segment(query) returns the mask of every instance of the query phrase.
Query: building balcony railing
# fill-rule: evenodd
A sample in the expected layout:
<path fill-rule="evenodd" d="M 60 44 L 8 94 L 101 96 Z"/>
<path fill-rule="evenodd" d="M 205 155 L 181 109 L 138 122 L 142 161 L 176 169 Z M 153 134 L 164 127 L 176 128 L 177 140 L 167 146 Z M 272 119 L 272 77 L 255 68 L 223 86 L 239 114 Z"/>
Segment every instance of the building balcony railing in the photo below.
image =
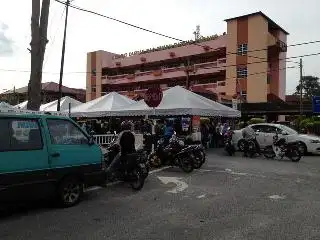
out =
<path fill-rule="evenodd" d="M 188 66 L 183 66 L 168 68 L 163 67 L 163 68 L 157 70 L 142 72 L 138 72 L 134 74 L 125 74 L 113 76 L 102 76 L 102 84 L 119 84 L 139 82 L 166 79 L 183 77 L 186 76 L 186 71 L 189 71 L 190 74 L 199 75 L 214 73 L 225 70 L 226 68 L 226 58 L 221 58 L 216 61 L 197 64 L 192 65 Z"/>
<path fill-rule="evenodd" d="M 286 52 L 287 50 L 287 44 L 271 34 L 272 33 L 268 33 L 268 46 L 271 47 L 275 47 L 281 52 Z"/>
<path fill-rule="evenodd" d="M 221 85 L 218 83 L 207 83 L 203 84 L 192 84 L 192 88 L 193 86 L 196 90 L 198 88 L 207 90 L 213 92 L 225 92 L 225 85 Z M 118 91 L 118 93 L 126 95 L 129 93 L 132 94 L 142 95 L 149 89 L 144 87 L 143 87 L 141 88 L 136 89 L 124 90 Z M 163 84 L 162 89 L 164 91 L 170 88 L 167 84 Z"/>

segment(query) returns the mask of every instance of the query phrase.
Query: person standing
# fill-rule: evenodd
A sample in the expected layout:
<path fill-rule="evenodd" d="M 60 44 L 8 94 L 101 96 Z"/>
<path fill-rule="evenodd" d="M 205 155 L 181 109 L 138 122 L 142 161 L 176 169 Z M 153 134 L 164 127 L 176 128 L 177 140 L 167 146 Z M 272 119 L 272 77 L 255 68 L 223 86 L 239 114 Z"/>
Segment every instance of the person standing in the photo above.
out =
<path fill-rule="evenodd" d="M 213 148 L 216 148 L 217 142 L 216 126 L 215 126 L 214 122 L 211 122 L 209 126 L 209 132 L 211 136 L 210 146 Z"/>
<path fill-rule="evenodd" d="M 255 143 L 257 152 L 260 153 L 260 147 L 256 139 L 256 135 L 254 129 L 250 127 L 246 122 L 244 125 L 245 127 L 242 132 L 242 136 L 245 141 L 244 148 L 244 157 L 248 157 L 249 145 L 249 141 L 253 141 Z"/>
<path fill-rule="evenodd" d="M 209 133 L 208 128 L 206 124 L 202 123 L 200 127 L 201 129 L 200 128 L 201 134 L 201 139 L 202 145 L 206 148 L 208 147 L 207 144 L 209 136 Z"/>

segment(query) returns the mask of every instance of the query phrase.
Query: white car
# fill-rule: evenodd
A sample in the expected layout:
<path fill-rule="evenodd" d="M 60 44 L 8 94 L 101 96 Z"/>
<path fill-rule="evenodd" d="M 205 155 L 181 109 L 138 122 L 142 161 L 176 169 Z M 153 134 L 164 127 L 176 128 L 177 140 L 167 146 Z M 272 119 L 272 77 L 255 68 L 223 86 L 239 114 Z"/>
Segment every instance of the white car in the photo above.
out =
<path fill-rule="evenodd" d="M 298 141 L 300 144 L 300 150 L 305 154 L 307 153 L 320 154 L 320 137 L 313 135 L 300 134 L 296 131 L 287 126 L 279 124 L 266 123 L 254 124 L 248 126 L 253 128 L 256 133 L 256 138 L 261 148 L 263 148 L 269 145 L 272 145 L 273 141 L 273 136 L 278 132 L 279 136 L 285 138 L 289 142 Z M 244 142 L 242 135 L 243 128 L 242 130 L 234 130 L 233 140 L 234 144 L 238 147 L 238 149 L 242 151 Z"/>

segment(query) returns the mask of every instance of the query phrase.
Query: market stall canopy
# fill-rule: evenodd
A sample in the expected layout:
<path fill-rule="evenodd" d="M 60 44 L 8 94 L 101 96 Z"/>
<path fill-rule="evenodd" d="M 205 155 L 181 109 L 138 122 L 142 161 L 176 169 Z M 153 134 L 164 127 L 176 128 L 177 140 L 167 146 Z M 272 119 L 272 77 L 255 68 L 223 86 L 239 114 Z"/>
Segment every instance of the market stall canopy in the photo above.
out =
<path fill-rule="evenodd" d="M 14 106 L 14 108 L 18 109 L 25 110 L 27 109 L 27 105 L 28 101 L 25 101 L 21 103 Z"/>
<path fill-rule="evenodd" d="M 11 105 L 5 102 L 0 102 L 0 111 L 1 113 L 5 112 L 6 113 L 11 112 L 15 112 L 16 109 Z"/>
<path fill-rule="evenodd" d="M 0 109 L 13 109 L 13 106 L 5 102 L 0 102 Z"/>
<path fill-rule="evenodd" d="M 129 107 L 131 105 L 136 103 L 136 101 L 132 100 L 127 97 L 117 93 L 118 92 L 112 92 L 105 95 L 103 96 L 83 104 L 71 109 L 71 114 L 72 116 L 81 117 L 95 117 L 110 116 L 110 112 L 117 110 L 121 110 L 121 109 Z"/>
<path fill-rule="evenodd" d="M 10 104 L 4 102 L 0 102 L 0 114 L 44 114 L 38 111 L 34 111 L 25 109 L 20 109 L 15 106 L 11 106 Z M 67 114 L 59 113 L 53 113 L 53 115 L 65 115 Z"/>
<path fill-rule="evenodd" d="M 66 96 L 66 97 L 61 98 L 60 103 L 60 111 L 64 111 L 68 112 L 69 110 L 69 104 L 71 104 L 71 108 L 76 107 L 82 104 L 84 104 L 83 103 L 74 99 L 70 97 Z M 51 112 L 56 112 L 57 110 L 58 100 L 56 100 L 49 103 L 45 104 L 44 104 L 40 106 L 40 111 Z"/>
<path fill-rule="evenodd" d="M 143 99 L 136 103 L 131 105 L 126 108 L 119 111 L 113 111 L 112 114 L 114 116 L 131 116 L 154 115 L 162 116 L 167 115 L 187 115 L 210 116 L 235 117 L 241 117 L 241 112 L 214 101 L 213 101 L 202 96 L 194 93 L 180 86 L 176 86 L 164 91 L 162 100 L 160 104 L 157 108 L 153 109 L 147 106 Z"/>

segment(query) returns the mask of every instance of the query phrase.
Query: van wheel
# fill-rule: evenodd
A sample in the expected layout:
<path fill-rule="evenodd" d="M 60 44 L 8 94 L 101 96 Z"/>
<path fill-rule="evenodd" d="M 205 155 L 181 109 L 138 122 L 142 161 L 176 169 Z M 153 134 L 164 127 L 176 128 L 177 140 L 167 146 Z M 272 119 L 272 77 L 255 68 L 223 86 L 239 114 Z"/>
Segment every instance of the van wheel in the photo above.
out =
<path fill-rule="evenodd" d="M 61 206 L 64 207 L 71 207 L 79 203 L 83 195 L 83 185 L 81 181 L 76 177 L 71 176 L 73 177 L 67 177 L 61 180 L 61 181 L 58 187 L 58 193 L 57 191 L 58 196 L 58 200 Z"/>

